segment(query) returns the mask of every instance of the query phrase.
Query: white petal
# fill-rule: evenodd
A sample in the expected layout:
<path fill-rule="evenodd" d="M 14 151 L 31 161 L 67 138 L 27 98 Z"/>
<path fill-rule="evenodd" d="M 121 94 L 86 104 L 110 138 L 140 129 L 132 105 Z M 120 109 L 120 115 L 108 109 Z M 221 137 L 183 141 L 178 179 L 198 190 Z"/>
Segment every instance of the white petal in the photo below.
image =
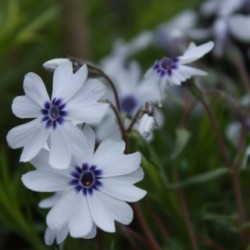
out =
<path fill-rule="evenodd" d="M 127 174 L 136 170 L 139 166 L 141 161 L 141 157 L 140 153 L 137 152 L 132 154 L 124 155 L 123 152 L 125 148 L 125 143 L 123 142 L 118 142 L 110 140 L 105 140 L 100 144 L 95 153 L 94 158 L 94 162 L 95 164 L 103 169 L 103 176 L 113 176 Z"/>
<path fill-rule="evenodd" d="M 99 123 L 103 117 L 106 113 L 109 105 L 105 103 L 98 103 L 101 97 L 103 97 L 106 91 L 105 87 L 100 81 L 96 80 L 88 80 L 83 86 L 76 95 L 73 96 L 69 101 L 67 105 L 68 118 L 75 121 L 83 123 L 83 122 L 90 123 Z"/>
<path fill-rule="evenodd" d="M 59 231 L 60 230 L 66 225 L 67 225 L 70 218 L 75 207 L 76 201 L 78 197 L 77 196 L 75 190 L 71 190 L 71 191 L 63 196 L 49 212 L 46 219 L 47 225 L 53 230 Z"/>
<path fill-rule="evenodd" d="M 41 208 L 50 208 L 54 206 L 58 200 L 62 197 L 63 193 L 64 192 L 56 192 L 55 194 L 51 196 L 40 201 L 38 205 Z"/>
<path fill-rule="evenodd" d="M 35 157 L 30 161 L 32 165 L 34 165 L 36 169 L 41 170 L 51 170 L 49 169 L 53 170 L 50 165 L 48 161 L 49 159 L 49 151 L 45 149 L 43 149 L 39 152 L 40 153 L 35 156 L 37 157 Z"/>
<path fill-rule="evenodd" d="M 69 167 L 72 156 L 72 155 L 76 155 L 79 159 L 83 157 L 85 153 L 85 149 L 88 145 L 86 141 L 86 139 L 84 135 L 80 129 L 68 122 L 64 122 L 63 126 L 58 126 L 51 134 L 51 148 L 49 161 L 52 166 L 59 169 L 64 169 L 68 167 Z"/>
<path fill-rule="evenodd" d="M 75 107 L 71 106 L 70 107 L 67 111 L 68 111 L 68 115 L 67 117 L 71 120 L 75 121 L 78 123 L 85 123 L 92 124 L 94 125 L 99 123 L 102 119 L 106 113 L 108 109 L 109 105 L 104 103 L 97 103 L 95 104 L 91 104 L 87 106 L 86 104 L 82 106 L 81 105 L 73 106 Z"/>
<path fill-rule="evenodd" d="M 65 141 L 62 133 L 61 129 L 57 128 L 56 130 L 51 133 L 51 148 L 49 158 L 49 163 L 50 163 L 52 167 L 59 169 L 65 169 L 69 167 L 72 157 L 72 155 L 69 149 L 69 146 L 67 141 Z"/>
<path fill-rule="evenodd" d="M 57 244 L 61 244 L 66 238 L 69 232 L 67 226 L 63 226 L 61 230 L 57 231 L 56 236 L 56 240 Z"/>
<path fill-rule="evenodd" d="M 36 170 L 35 171 L 31 171 L 26 174 L 25 173 L 22 177 L 22 181 L 25 186 L 30 189 L 34 191 L 45 192 L 52 192 L 65 190 L 69 188 L 70 188 L 69 182 L 71 178 L 62 175 Z"/>
<path fill-rule="evenodd" d="M 94 192 L 92 196 L 87 196 L 87 198 L 91 214 L 92 214 L 92 217 L 96 225 L 103 230 L 107 232 L 115 232 L 115 228 L 114 221 L 109 211 L 106 206 L 101 200 L 100 195 L 101 195 L 100 192 Z"/>
<path fill-rule="evenodd" d="M 50 245 L 48 246 L 52 245 L 55 239 L 55 233 L 56 235 L 55 231 L 51 230 L 48 226 L 45 232 L 44 238 L 46 245 Z"/>
<path fill-rule="evenodd" d="M 104 194 L 100 195 L 100 199 L 102 200 L 102 203 L 106 205 L 111 215 L 114 219 L 115 220 L 121 223 L 126 225 L 130 224 L 133 218 L 133 211 L 131 207 L 125 202 Z"/>
<path fill-rule="evenodd" d="M 73 97 L 69 102 L 68 105 L 76 106 L 80 103 L 87 105 L 85 104 L 95 103 L 102 98 L 105 94 L 107 89 L 103 83 L 100 80 L 96 79 L 88 79 L 84 84 L 79 90 Z"/>
<path fill-rule="evenodd" d="M 180 85 L 181 84 L 181 80 L 178 74 L 178 73 L 175 72 L 177 71 L 173 71 L 171 77 L 168 78 L 171 79 L 173 84 L 176 85 Z"/>
<path fill-rule="evenodd" d="M 86 125 L 85 124 L 83 131 L 84 136 L 85 134 L 86 139 L 87 140 L 85 140 L 87 144 L 84 148 L 84 152 L 85 152 L 84 156 L 84 160 L 87 162 L 91 162 L 93 161 L 95 146 L 96 141 L 95 134 L 93 130 L 90 126 Z M 82 159 L 78 159 L 81 161 L 78 163 L 82 163 Z"/>
<path fill-rule="evenodd" d="M 178 57 L 180 61 L 181 64 L 184 64 L 192 62 L 197 60 L 202 57 L 206 54 L 213 49 L 214 45 L 214 42 L 211 41 L 204 44 L 197 46 L 193 43 L 190 43 L 189 47 L 188 48 L 185 52 L 183 56 Z"/>
<path fill-rule="evenodd" d="M 193 76 L 206 76 L 208 75 L 207 72 L 203 71 L 199 69 L 194 68 L 189 66 L 184 65 L 180 65 L 178 71 L 178 72 L 185 80 L 191 78 Z"/>
<path fill-rule="evenodd" d="M 20 125 L 14 128 L 8 132 L 7 136 L 7 140 L 10 147 L 15 148 L 24 147 L 21 157 L 20 161 L 28 161 L 32 159 L 41 149 L 45 144 L 49 135 L 49 131 L 45 128 L 43 123 L 41 122 L 39 118 L 22 125 Z"/>
<path fill-rule="evenodd" d="M 239 14 L 237 15 L 233 15 L 229 20 L 230 30 L 233 35 L 234 36 L 240 40 L 244 42 L 249 42 L 250 40 L 250 15 L 243 15 Z"/>
<path fill-rule="evenodd" d="M 14 99 L 12 105 L 12 110 L 15 115 L 20 118 L 34 118 L 39 116 L 40 114 L 41 116 L 41 108 L 31 99 L 26 96 L 19 96 L 15 98 Z"/>
<path fill-rule="evenodd" d="M 93 222 L 88 205 L 86 197 L 81 193 L 83 192 L 79 192 L 77 195 L 77 204 L 75 204 L 75 208 L 73 212 L 69 221 L 69 230 L 71 237 L 77 238 L 79 237 L 83 237 L 89 234 L 90 233 L 93 226 Z"/>
<path fill-rule="evenodd" d="M 87 239 L 91 239 L 95 237 L 97 232 L 97 228 L 95 224 L 93 224 L 92 228 L 88 235 L 87 235 L 82 238 Z"/>
<path fill-rule="evenodd" d="M 45 128 L 44 129 L 44 124 L 40 123 L 40 125 L 38 125 L 36 131 L 30 135 L 29 137 L 30 141 L 25 145 L 24 146 L 20 159 L 21 162 L 27 162 L 29 161 L 36 156 L 45 144 L 47 140 L 49 135 L 49 131 Z"/>
<path fill-rule="evenodd" d="M 117 199 L 126 201 L 130 202 L 134 202 L 139 200 L 143 198 L 146 194 L 146 191 L 143 190 L 130 184 L 131 183 L 125 183 L 114 180 L 112 180 L 108 178 L 103 178 L 102 180 L 103 186 L 101 187 L 101 191 Z"/>
<path fill-rule="evenodd" d="M 108 139 L 101 142 L 101 143 L 98 147 L 95 153 L 95 157 L 97 161 L 102 162 L 106 162 L 105 160 L 108 158 L 118 155 L 123 155 L 125 148 L 125 143 L 122 141 L 116 141 Z"/>
<path fill-rule="evenodd" d="M 50 99 L 42 79 L 36 74 L 34 73 L 29 73 L 25 75 L 24 82 L 24 86 L 23 84 L 25 94 L 36 103 L 39 105 L 37 106 L 43 107 L 45 102 L 49 100 Z"/>
<path fill-rule="evenodd" d="M 10 147 L 15 149 L 16 148 L 22 147 L 28 143 L 29 143 L 30 137 L 29 137 L 31 133 L 36 133 L 37 125 L 41 122 L 37 119 L 36 119 L 29 122 L 19 126 L 15 127 L 9 131 L 6 138 L 8 143 Z"/>
<path fill-rule="evenodd" d="M 71 62 L 67 62 L 58 66 L 55 71 L 53 79 L 53 86 L 52 99 L 55 98 L 62 98 L 66 102 L 82 87 L 86 79 L 87 75 L 87 69 L 86 65 L 83 65 L 74 75 L 73 72 L 72 64 Z"/>
<path fill-rule="evenodd" d="M 111 179 L 114 180 L 119 181 L 130 184 L 134 184 L 142 180 L 144 176 L 144 173 L 142 168 L 140 166 L 137 170 L 131 173 L 126 175 L 122 175 L 113 177 L 107 177 L 107 179 Z"/>

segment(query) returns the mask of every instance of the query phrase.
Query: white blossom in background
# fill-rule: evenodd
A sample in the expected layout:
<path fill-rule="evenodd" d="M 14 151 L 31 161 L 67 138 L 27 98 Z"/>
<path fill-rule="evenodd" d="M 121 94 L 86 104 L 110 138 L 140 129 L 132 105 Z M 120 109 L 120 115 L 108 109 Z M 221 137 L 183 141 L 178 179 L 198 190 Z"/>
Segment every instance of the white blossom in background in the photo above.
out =
<path fill-rule="evenodd" d="M 22 176 L 22 181 L 26 187 L 34 191 L 43 192 L 61 192 L 41 203 L 40 206 L 46 207 L 52 207 L 48 214 L 46 219 L 48 227 L 45 234 L 46 243 L 51 244 L 56 237 L 58 243 L 64 240 L 67 234 L 74 238 L 90 238 L 95 236 L 96 226 L 107 232 L 115 232 L 115 221 L 126 225 L 132 222 L 133 216 L 133 212 L 127 202 L 135 202 L 142 199 L 147 192 L 133 185 L 143 179 L 144 172 L 140 166 L 141 160 L 141 156 L 138 152 L 131 154 L 124 154 L 125 146 L 124 141 L 103 140 L 95 151 L 95 135 L 91 127 L 85 126 L 83 132 L 86 136 L 84 148 L 86 148 L 84 157 L 76 157 L 66 170 L 52 168 L 49 163 L 49 152 L 43 149 L 31 162 L 36 169 Z"/>
<path fill-rule="evenodd" d="M 196 68 L 189 66 L 184 65 L 195 61 L 199 59 L 212 50 L 215 44 L 211 41 L 204 44 L 197 46 L 192 42 L 182 56 L 171 58 L 164 57 L 163 59 L 156 61 L 154 65 L 147 71 L 145 77 L 150 79 L 151 81 L 155 81 L 159 82 L 160 88 L 163 92 L 165 89 L 167 83 L 171 86 L 176 85 L 180 85 L 188 79 L 194 76 L 206 76 L 207 74 L 206 72 Z"/>
<path fill-rule="evenodd" d="M 175 55 L 186 48 L 187 43 L 189 43 L 189 31 L 196 27 L 197 19 L 197 13 L 194 11 L 190 9 L 191 10 L 186 10 L 180 13 L 170 21 L 164 23 L 157 27 L 155 32 L 156 38 L 156 42 L 157 42 L 171 55 Z"/>
<path fill-rule="evenodd" d="M 201 13 L 205 16 L 217 15 L 218 16 L 227 16 L 232 14 L 243 8 L 249 4 L 250 2 L 249 0 L 207 0 L 206 2 L 205 0 L 201 7 Z"/>
<path fill-rule="evenodd" d="M 136 113 L 139 109 L 145 105 L 145 103 L 157 103 L 161 100 L 161 96 L 160 89 L 155 86 L 155 82 L 151 81 L 151 79 L 143 78 L 140 67 L 138 63 L 134 61 L 130 62 L 126 65 L 123 61 L 118 62 L 116 59 L 114 61 L 111 57 L 103 66 L 103 69 L 110 77 L 113 80 L 117 90 L 120 100 L 121 111 L 126 118 L 124 118 L 124 124 L 126 128 L 129 126 L 131 119 Z M 96 131 L 98 140 L 102 140 L 108 137 L 116 139 L 121 139 L 122 137 L 115 117 L 112 110 L 110 110 L 103 119 L 101 123 L 96 127 Z M 111 100 L 114 104 L 113 93 L 110 91 L 107 96 L 107 99 Z M 163 124 L 163 119 L 158 110 L 157 109 L 158 116 L 161 116 L 160 120 L 161 120 L 160 124 Z M 114 71 L 110 69 L 110 64 L 117 68 Z M 139 129 L 137 125 L 135 125 L 135 129 Z"/>
<path fill-rule="evenodd" d="M 238 10 L 243 9 L 248 5 L 250 7 L 250 0 L 223 0 L 219 1 L 215 0 L 211 0 L 204 3 L 201 8 L 201 13 L 205 16 L 215 16 L 215 20 L 210 27 L 206 28 L 195 28 L 191 30 L 189 34 L 191 38 L 197 41 L 202 41 L 206 40 L 213 39 L 215 43 L 214 55 L 217 57 L 221 57 L 224 53 L 226 49 L 230 44 L 231 38 L 240 41 L 244 43 L 250 43 L 250 32 L 248 32 L 250 29 L 250 15 L 242 14 L 237 13 Z"/>
<path fill-rule="evenodd" d="M 153 43 L 154 39 L 154 35 L 152 32 L 148 31 L 144 31 L 130 41 L 126 42 L 125 42 L 121 40 L 117 40 L 114 44 L 112 52 L 106 57 L 101 60 L 100 64 L 107 75 L 111 76 L 115 83 L 116 85 L 116 76 L 117 76 L 119 80 L 120 78 L 118 74 L 120 71 L 122 66 L 123 68 L 126 63 L 127 59 L 140 51 L 145 49 Z"/>
<path fill-rule="evenodd" d="M 233 146 L 237 148 L 239 143 L 240 137 L 240 133 L 242 125 L 242 121 L 239 119 L 238 119 L 229 124 L 227 128 L 226 129 L 226 136 L 227 138 Z M 243 96 L 245 97 L 241 98 L 240 102 L 242 106 L 243 107 L 247 109 L 248 106 L 249 108 L 250 102 L 250 97 L 248 96 Z M 248 119 L 247 119 L 245 124 L 244 125 L 244 129 L 247 129 L 245 130 L 250 131 L 250 118 Z"/>
<path fill-rule="evenodd" d="M 74 125 L 78 123 L 98 123 L 107 111 L 108 105 L 98 102 L 105 93 L 105 86 L 98 80 L 86 82 L 87 76 L 87 68 L 85 64 L 73 75 L 72 65 L 69 61 L 58 66 L 55 71 L 53 77 L 53 83 L 52 98 L 49 97 L 42 79 L 34 73 L 28 73 L 24 79 L 24 89 L 25 95 L 16 97 L 13 101 L 12 110 L 15 115 L 20 118 L 34 118 L 32 121 L 16 127 L 9 131 L 7 138 L 8 144 L 13 148 L 18 148 L 23 147 L 23 149 L 20 160 L 25 162 L 29 161 L 38 154 L 41 149 L 46 146 L 50 147 L 49 156 L 49 163 L 56 168 L 67 168 L 73 155 L 84 155 L 84 142 L 86 139 L 81 130 Z"/>

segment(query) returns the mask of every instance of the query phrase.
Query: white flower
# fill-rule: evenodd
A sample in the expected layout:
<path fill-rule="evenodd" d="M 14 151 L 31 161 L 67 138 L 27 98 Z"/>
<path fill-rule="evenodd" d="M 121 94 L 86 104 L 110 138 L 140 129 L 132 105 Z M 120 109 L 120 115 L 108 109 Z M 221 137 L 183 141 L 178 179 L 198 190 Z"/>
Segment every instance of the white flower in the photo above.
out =
<path fill-rule="evenodd" d="M 213 23 L 212 27 L 206 28 L 205 29 L 199 28 L 191 30 L 189 34 L 193 39 L 198 40 L 205 40 L 209 38 L 213 37 L 215 45 L 214 53 L 216 57 L 221 57 L 226 50 L 227 46 L 232 37 L 236 40 L 241 41 L 245 43 L 250 43 L 250 32 L 245 32 L 246 30 L 250 30 L 250 15 L 235 14 L 233 15 L 223 16 L 219 16 Z M 238 28 L 240 27 L 244 27 L 244 29 Z"/>
<path fill-rule="evenodd" d="M 202 57 L 213 49 L 214 43 L 210 41 L 197 47 L 194 43 L 191 43 L 183 55 L 178 57 L 170 58 L 164 58 L 158 61 L 156 61 L 152 68 L 147 71 L 146 76 L 147 78 L 158 79 L 161 88 L 164 89 L 166 83 L 173 85 L 182 85 L 180 84 L 193 76 L 204 76 L 208 74 L 201 70 L 194 68 L 190 66 L 186 66 L 185 64 L 190 63 L 197 60 Z"/>
<path fill-rule="evenodd" d="M 95 234 L 96 226 L 107 232 L 115 232 L 115 221 L 127 225 L 133 220 L 133 212 L 130 206 L 126 202 L 135 202 L 142 199 L 147 192 L 133 185 L 143 179 L 143 172 L 140 166 L 141 156 L 138 152 L 131 154 L 124 155 L 125 143 L 121 141 L 104 140 L 98 147 L 95 152 L 95 135 L 93 131 L 90 127 L 86 126 L 83 131 L 87 138 L 84 144 L 87 149 L 83 158 L 76 157 L 68 169 L 62 170 L 51 168 L 48 162 L 49 153 L 43 149 L 31 162 L 37 169 L 29 172 L 21 177 L 25 186 L 32 190 L 42 192 L 62 192 L 59 197 L 52 198 L 52 202 L 47 201 L 47 205 L 52 207 L 47 216 L 47 226 L 48 224 L 47 241 L 49 242 L 60 235 L 61 239 L 65 238 L 65 234 L 69 233 L 73 238 L 88 237 Z"/>
<path fill-rule="evenodd" d="M 203 15 L 208 16 L 215 14 L 219 16 L 227 16 L 234 13 L 240 9 L 244 7 L 244 6 L 249 0 L 207 0 L 202 4 L 201 11 Z"/>
<path fill-rule="evenodd" d="M 13 101 L 12 108 L 13 113 L 18 117 L 23 118 L 36 118 L 25 124 L 16 127 L 9 131 L 7 135 L 7 141 L 12 148 L 24 148 L 21 155 L 20 161 L 27 162 L 37 155 L 40 150 L 47 145 L 50 147 L 49 157 L 49 161 L 52 166 L 58 168 L 66 168 L 69 164 L 73 155 L 84 155 L 84 143 L 85 137 L 81 130 L 74 125 L 78 123 L 96 123 L 100 121 L 108 108 L 107 104 L 98 103 L 98 100 L 105 94 L 105 88 L 102 83 L 97 80 L 85 82 L 87 75 L 87 69 L 85 65 L 80 68 L 74 75 L 71 62 L 67 62 L 57 67 L 54 74 L 53 81 L 53 85 L 52 98 L 50 99 L 43 82 L 39 76 L 33 73 L 28 73 L 24 79 L 24 89 L 25 95 L 16 97 Z"/>

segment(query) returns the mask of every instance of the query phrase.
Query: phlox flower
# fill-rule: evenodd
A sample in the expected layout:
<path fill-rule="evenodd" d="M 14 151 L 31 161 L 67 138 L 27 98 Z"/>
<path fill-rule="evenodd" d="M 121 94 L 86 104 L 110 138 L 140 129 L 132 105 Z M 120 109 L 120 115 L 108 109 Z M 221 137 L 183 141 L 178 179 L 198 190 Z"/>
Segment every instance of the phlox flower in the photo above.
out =
<path fill-rule="evenodd" d="M 84 157 L 75 157 L 67 169 L 60 170 L 51 167 L 49 163 L 49 153 L 44 148 L 31 162 L 37 170 L 31 171 L 22 176 L 22 181 L 26 187 L 34 191 L 43 192 L 60 192 L 48 200 L 40 204 L 40 206 L 46 207 L 52 207 L 48 214 L 46 219 L 48 228 L 45 235 L 48 244 L 56 237 L 58 243 L 65 239 L 67 234 L 75 238 L 90 238 L 95 236 L 96 226 L 107 232 L 115 232 L 115 221 L 127 225 L 133 220 L 133 212 L 127 202 L 135 202 L 142 199 L 147 192 L 133 185 L 143 179 L 143 171 L 140 166 L 141 156 L 138 152 L 124 155 L 125 145 L 124 141 L 103 140 L 95 151 L 95 135 L 93 131 L 89 126 L 85 126 L 83 132 L 86 136 L 86 140 L 84 140 L 85 153 Z"/>
<path fill-rule="evenodd" d="M 98 102 L 105 93 L 105 88 L 103 84 L 97 80 L 90 80 L 86 82 L 87 76 L 87 69 L 86 65 L 82 66 L 76 73 L 73 73 L 71 62 L 66 62 L 57 67 L 53 76 L 53 83 L 52 98 L 49 97 L 42 79 L 34 73 L 28 73 L 24 79 L 24 89 L 25 95 L 16 97 L 13 101 L 12 106 L 12 110 L 15 115 L 20 118 L 34 118 L 34 119 L 9 131 L 7 138 L 8 144 L 13 148 L 18 148 L 23 147 L 23 149 L 20 160 L 25 162 L 29 161 L 38 154 L 43 147 L 48 146 L 50 150 L 49 153 L 49 163 L 56 168 L 67 168 L 73 155 L 83 155 L 84 151 L 84 141 L 86 140 L 82 131 L 74 124 L 83 123 L 98 123 L 104 115 L 109 105 Z"/>
<path fill-rule="evenodd" d="M 204 44 L 197 46 L 192 42 L 182 56 L 171 58 L 167 58 L 165 57 L 160 60 L 156 61 L 154 65 L 147 71 L 145 77 L 149 78 L 153 81 L 158 81 L 163 91 L 166 84 L 173 85 L 180 85 L 188 79 L 194 76 L 206 76 L 207 73 L 199 69 L 190 66 L 186 66 L 186 64 L 193 62 L 199 59 L 213 49 L 214 43 L 211 41 Z"/>

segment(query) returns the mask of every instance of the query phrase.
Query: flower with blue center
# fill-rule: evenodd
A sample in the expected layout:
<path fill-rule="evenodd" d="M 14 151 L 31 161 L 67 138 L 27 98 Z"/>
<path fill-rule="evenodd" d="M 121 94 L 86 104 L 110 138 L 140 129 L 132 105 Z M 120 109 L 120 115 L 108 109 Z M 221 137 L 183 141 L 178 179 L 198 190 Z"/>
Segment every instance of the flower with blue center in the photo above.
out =
<path fill-rule="evenodd" d="M 203 76 L 207 75 L 207 73 L 199 69 L 189 66 L 184 65 L 190 63 L 199 59 L 209 52 L 214 47 L 214 43 L 210 41 L 197 47 L 194 43 L 191 43 L 187 49 L 182 56 L 171 58 L 167 58 L 165 57 L 160 60 L 156 61 L 154 65 L 148 70 L 146 74 L 146 78 L 148 78 L 154 81 L 158 81 L 162 90 L 166 87 L 166 83 L 172 86 L 175 85 L 180 85 L 188 79 L 194 76 Z"/>
<path fill-rule="evenodd" d="M 115 232 L 115 221 L 127 225 L 133 220 L 133 212 L 127 202 L 135 202 L 142 199 L 147 192 L 133 185 L 143 179 L 143 169 L 140 167 L 141 157 L 140 153 L 124 154 L 125 144 L 123 141 L 103 140 L 95 151 L 95 135 L 93 131 L 89 126 L 85 126 L 83 132 L 86 136 L 84 143 L 85 152 L 84 157 L 76 156 L 67 169 L 60 170 L 51 167 L 49 163 L 49 152 L 44 149 L 30 162 L 35 166 L 36 170 L 30 171 L 22 176 L 22 181 L 26 187 L 32 190 L 40 192 L 57 192 L 56 195 L 40 203 L 40 207 L 52 207 L 47 216 L 47 221 L 48 229 L 46 230 L 45 237 L 47 243 L 51 244 L 55 238 L 59 244 L 65 239 L 68 233 L 75 238 L 92 238 L 96 235 L 96 226 L 107 232 Z"/>
<path fill-rule="evenodd" d="M 108 105 L 103 103 L 98 103 L 105 93 L 105 87 L 99 80 L 87 80 L 87 69 L 86 65 L 82 66 L 76 73 L 73 73 L 72 62 L 65 62 L 58 66 L 54 72 L 53 83 L 52 98 L 49 97 L 42 79 L 34 73 L 28 73 L 24 79 L 24 89 L 25 95 L 16 97 L 13 101 L 12 110 L 15 115 L 20 118 L 35 118 L 25 124 L 16 127 L 9 131 L 7 138 L 8 144 L 13 148 L 18 148 L 23 147 L 23 149 L 20 160 L 25 162 L 29 161 L 38 154 L 43 147 L 49 147 L 49 161 L 52 166 L 56 168 L 66 168 L 69 164 L 73 155 L 84 155 L 84 143 L 85 137 L 81 130 L 75 124 L 87 123 L 94 124 L 99 122 L 107 111 Z"/>

